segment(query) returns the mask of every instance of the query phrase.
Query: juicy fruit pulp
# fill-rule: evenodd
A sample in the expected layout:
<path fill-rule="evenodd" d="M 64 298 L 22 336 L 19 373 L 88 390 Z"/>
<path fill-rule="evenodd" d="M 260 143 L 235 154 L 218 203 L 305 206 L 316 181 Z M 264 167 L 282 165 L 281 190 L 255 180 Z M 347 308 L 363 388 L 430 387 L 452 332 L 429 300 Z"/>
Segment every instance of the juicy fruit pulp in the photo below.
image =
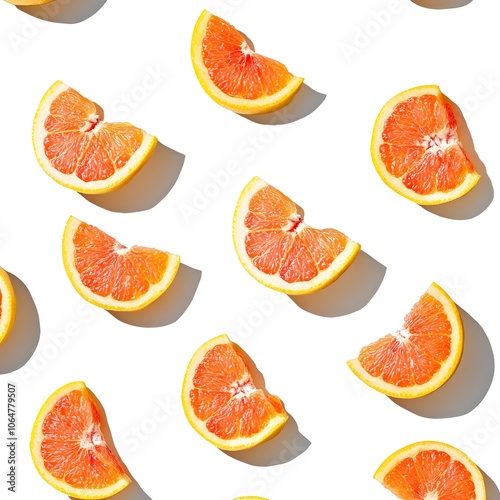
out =
<path fill-rule="evenodd" d="M 56 488 L 78 498 L 104 498 L 124 488 L 130 481 L 121 465 L 106 443 L 101 431 L 101 420 L 98 410 L 85 385 L 81 382 L 75 382 L 63 387 L 53 394 L 42 408 L 33 429 L 31 444 L 31 449 L 34 462 L 38 470 L 44 479 Z"/>
<path fill-rule="evenodd" d="M 121 124 L 107 124 L 101 121 L 94 103 L 86 99 L 73 89 L 68 89 L 60 94 L 52 103 L 50 107 L 50 114 L 45 121 L 45 127 L 47 135 L 44 141 L 44 150 L 47 157 L 54 168 L 64 174 L 74 174 L 85 182 L 108 179 L 118 169 L 124 166 L 133 154 L 140 146 L 142 142 L 142 131 L 132 126 Z"/>
<path fill-rule="evenodd" d="M 304 223 L 295 203 L 277 189 L 255 177 L 247 186 L 241 196 L 236 209 L 233 224 L 233 240 L 240 260 L 249 273 L 262 283 L 273 288 L 291 294 L 308 293 L 328 285 L 348 267 L 361 248 L 344 234 L 334 229 L 315 229 Z"/>
<path fill-rule="evenodd" d="M 94 403 L 80 391 L 75 390 L 59 400 L 52 410 L 46 417 L 43 423 L 42 430 L 44 438 L 41 444 L 41 454 L 44 460 L 44 465 L 54 476 L 77 488 L 101 488 L 109 483 L 117 480 L 122 476 L 124 471 L 107 446 L 101 433 L 99 417 Z M 72 425 L 72 419 L 78 417 L 84 423 L 81 429 L 75 429 Z M 74 456 L 80 458 L 73 463 Z"/>
<path fill-rule="evenodd" d="M 438 388 L 453 374 L 461 357 L 462 349 L 462 324 L 457 308 L 445 292 L 437 284 L 433 284 L 405 316 L 402 328 L 393 334 L 389 334 L 367 346 L 362 348 L 356 360 L 350 360 L 349 365 L 356 375 L 372 387 L 388 395 L 398 397 L 418 397 Z"/>
<path fill-rule="evenodd" d="M 66 186 L 81 192 L 96 193 L 111 191 L 119 187 L 130 179 L 144 164 L 156 144 L 156 138 L 150 136 L 140 129 L 128 123 L 109 123 L 102 121 L 93 102 L 61 82 L 56 82 L 49 90 L 41 101 L 34 125 L 34 145 L 38 160 L 46 172 L 57 181 Z"/>
<path fill-rule="evenodd" d="M 283 426 L 287 419 L 282 403 L 276 396 L 268 395 L 255 386 L 252 376 L 244 359 L 224 334 L 211 340 L 199 349 L 191 361 L 187 371 L 183 389 L 183 403 L 185 412 L 191 424 L 205 438 L 222 449 L 241 449 L 253 446 L 272 436 Z"/>
<path fill-rule="evenodd" d="M 282 63 L 256 53 L 251 48 L 243 35 L 227 22 L 207 11 L 203 11 L 194 28 L 191 44 L 191 56 L 195 73 L 202 87 L 218 104 L 237 113 L 246 114 L 267 113 L 278 109 L 288 104 L 301 87 L 303 79 L 292 75 Z"/>
<path fill-rule="evenodd" d="M 96 227 L 70 216 L 66 227 L 63 240 L 63 256 L 67 273 L 78 292 L 89 301 L 106 309 L 123 310 L 132 310 L 144 307 L 159 296 L 169 286 L 177 271 L 180 261 L 178 256 L 157 249 L 140 246 L 125 247 L 115 239 Z"/>
<path fill-rule="evenodd" d="M 419 442 L 408 446 L 391 455 L 380 467 L 375 474 L 374 477 L 399 498 L 405 500 L 451 500 L 484 500 L 486 497 L 483 477 L 476 465 L 461 451 L 444 443 L 434 442 Z"/>
<path fill-rule="evenodd" d="M 465 151 L 459 138 L 457 120 L 451 105 L 444 97 L 437 86 L 423 86 L 403 92 L 390 100 L 382 110 L 375 124 L 372 142 L 372 157 L 378 172 L 386 183 L 400 194 L 421 204 L 434 204 L 452 200 L 468 192 L 480 178 Z"/>

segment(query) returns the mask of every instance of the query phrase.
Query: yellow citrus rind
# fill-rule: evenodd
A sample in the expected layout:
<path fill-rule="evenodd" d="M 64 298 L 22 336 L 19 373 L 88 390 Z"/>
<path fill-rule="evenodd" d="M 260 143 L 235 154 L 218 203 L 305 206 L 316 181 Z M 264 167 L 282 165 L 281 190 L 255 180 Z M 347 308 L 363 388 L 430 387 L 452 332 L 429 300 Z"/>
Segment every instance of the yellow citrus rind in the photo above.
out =
<path fill-rule="evenodd" d="M 365 370 L 357 358 L 349 360 L 347 364 L 354 374 L 368 386 L 388 396 L 398 398 L 406 399 L 422 397 L 438 389 L 447 382 L 456 370 L 459 364 L 463 350 L 463 326 L 460 314 L 456 305 L 449 295 L 436 283 L 432 283 L 430 287 L 425 292 L 437 299 L 443 306 L 446 315 L 452 327 L 450 355 L 443 363 L 437 373 L 428 381 L 424 384 L 406 387 L 401 387 L 385 382 L 382 378 L 373 376 Z"/>
<path fill-rule="evenodd" d="M 204 421 L 197 417 L 192 407 L 190 400 L 190 391 L 194 388 L 193 381 L 195 371 L 197 367 L 203 359 L 206 353 L 216 346 L 222 344 L 229 344 L 234 346 L 227 335 L 222 334 L 206 342 L 200 347 L 197 350 L 191 359 L 186 370 L 182 387 L 182 402 L 185 415 L 194 430 L 209 442 L 220 449 L 230 451 L 234 451 L 252 448 L 276 436 L 281 431 L 289 416 L 285 413 L 277 415 L 268 422 L 267 426 L 258 433 L 249 437 L 241 437 L 225 440 L 220 438 L 208 430 Z"/>
<path fill-rule="evenodd" d="M 130 484 L 131 479 L 125 474 L 114 484 L 104 488 L 92 488 L 86 489 L 76 488 L 53 476 L 45 467 L 43 458 L 40 451 L 42 442 L 44 438 L 43 430 L 43 423 L 48 414 L 54 407 L 57 401 L 74 390 L 81 391 L 86 393 L 87 389 L 85 383 L 81 381 L 76 381 L 67 384 L 56 390 L 45 402 L 39 412 L 35 420 L 31 434 L 30 443 L 30 449 L 33 462 L 38 472 L 45 481 L 53 487 L 61 492 L 74 498 L 83 499 L 94 500 L 107 498 L 117 493 Z"/>
<path fill-rule="evenodd" d="M 82 181 L 75 173 L 69 174 L 62 173 L 53 167 L 45 154 L 44 145 L 44 140 L 47 134 L 44 125 L 52 103 L 61 93 L 70 88 L 69 86 L 60 81 L 56 81 L 46 92 L 41 100 L 34 118 L 32 134 L 33 147 L 39 164 L 46 174 L 58 183 L 68 188 L 84 194 L 101 194 L 115 191 L 130 181 L 146 163 L 154 150 L 157 143 L 157 138 L 143 131 L 143 140 L 141 146 L 135 151 L 126 164 L 107 179 L 91 181 Z"/>
<path fill-rule="evenodd" d="M 262 284 L 274 290 L 291 295 L 309 294 L 322 289 L 329 285 L 342 275 L 345 270 L 351 265 L 361 248 L 360 244 L 350 239 L 344 249 L 335 259 L 330 267 L 321 271 L 312 279 L 306 282 L 289 283 L 282 279 L 278 274 L 274 275 L 267 274 L 255 267 L 248 255 L 245 246 L 245 238 L 248 231 L 245 225 L 245 217 L 249 210 L 249 204 L 254 194 L 268 184 L 258 177 L 254 177 L 243 190 L 237 202 L 233 218 L 232 238 L 235 249 L 240 262 L 246 271 L 255 279 Z"/>
<path fill-rule="evenodd" d="M 243 497 L 238 497 L 233 500 L 269 500 L 263 497 L 255 496 L 241 496 Z"/>
<path fill-rule="evenodd" d="M 441 451 L 446 453 L 454 460 L 462 463 L 471 474 L 475 487 L 475 500 L 486 500 L 486 490 L 483 476 L 480 470 L 474 462 L 463 452 L 457 448 L 446 443 L 435 441 L 420 441 L 406 446 L 398 450 L 385 459 L 383 463 L 377 469 L 373 477 L 382 484 L 384 484 L 384 479 L 388 473 L 392 471 L 399 463 L 407 458 L 412 458 L 422 451 L 431 450 Z"/>
<path fill-rule="evenodd" d="M 4 269 L 0 267 L 0 345 L 5 341 L 12 330 L 15 321 L 17 305 L 15 292 L 8 274 Z"/>
<path fill-rule="evenodd" d="M 23 6 L 34 6 L 46 4 L 51 2 L 55 0 L 5 0 L 6 2 L 14 5 Z"/>
<path fill-rule="evenodd" d="M 160 297 L 169 287 L 173 281 L 178 271 L 180 264 L 180 256 L 167 252 L 168 256 L 168 264 L 162 279 L 157 283 L 151 284 L 149 290 L 143 295 L 134 300 L 124 301 L 119 301 L 110 296 L 103 297 L 95 293 L 83 283 L 75 266 L 75 247 L 73 241 L 73 237 L 77 229 L 82 221 L 70 215 L 65 227 L 62 240 L 62 252 L 64 267 L 70 281 L 77 292 L 86 300 L 92 304 L 107 310 L 116 311 L 136 311 L 144 308 Z"/>
<path fill-rule="evenodd" d="M 256 114 L 269 113 L 281 108 L 290 103 L 293 98 L 300 88 L 304 79 L 300 77 L 293 76 L 284 88 L 274 94 L 255 99 L 248 99 L 229 96 L 223 92 L 214 84 L 204 63 L 202 52 L 202 46 L 206 31 L 207 24 L 213 15 L 205 9 L 197 20 L 193 32 L 191 43 L 191 57 L 194 70 L 200 84 L 206 93 L 217 103 L 227 109 L 239 114 Z"/>
<path fill-rule="evenodd" d="M 378 174 L 384 183 L 398 194 L 420 205 L 436 205 L 452 201 L 461 197 L 467 193 L 476 185 L 480 178 L 480 175 L 476 171 L 468 173 L 464 182 L 451 191 L 443 192 L 437 191 L 428 195 L 421 195 L 413 191 L 405 186 L 400 178 L 392 176 L 387 170 L 380 153 L 380 147 L 383 143 L 382 134 L 386 120 L 391 115 L 398 104 L 412 97 L 418 97 L 424 95 L 433 95 L 437 97 L 441 100 L 448 100 L 437 85 L 422 85 L 406 90 L 392 97 L 383 107 L 376 118 L 372 133 L 371 144 L 371 155 L 374 166 Z"/>

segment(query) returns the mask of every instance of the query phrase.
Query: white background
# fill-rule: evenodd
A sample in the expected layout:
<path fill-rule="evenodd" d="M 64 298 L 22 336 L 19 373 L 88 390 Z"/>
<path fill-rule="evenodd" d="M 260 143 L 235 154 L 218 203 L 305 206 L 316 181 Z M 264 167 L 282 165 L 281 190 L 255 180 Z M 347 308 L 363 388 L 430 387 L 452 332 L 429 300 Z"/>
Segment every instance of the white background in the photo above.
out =
<path fill-rule="evenodd" d="M 0 348 L 0 398 L 5 400 L 8 381 L 18 386 L 18 499 L 53 499 L 63 497 L 41 479 L 30 460 L 29 435 L 39 407 L 56 388 L 75 380 L 84 380 L 104 408 L 115 448 L 135 481 L 116 500 L 189 499 L 229 500 L 241 495 L 259 495 L 274 500 L 313 498 L 389 499 L 394 497 L 371 477 L 380 463 L 392 452 L 414 441 L 432 439 L 454 444 L 470 455 L 485 474 L 489 500 L 500 500 L 498 462 L 500 447 L 500 400 L 493 356 L 500 351 L 498 336 L 498 205 L 493 195 L 499 163 L 498 118 L 500 111 L 500 9 L 496 0 L 474 0 L 460 8 L 425 8 L 409 0 L 310 1 L 284 0 L 208 0 L 204 1 L 58 0 L 44 7 L 19 8 L 0 1 L 1 64 L 0 265 L 10 273 L 19 300 L 18 317 L 10 338 Z M 371 163 L 369 145 L 375 116 L 386 101 L 400 91 L 421 84 L 437 84 L 466 116 L 465 140 L 483 178 L 468 196 L 445 206 L 426 209 L 404 199 L 382 184 Z M 310 226 L 336 228 L 362 244 L 362 251 L 350 269 L 332 286 L 314 296 L 293 299 L 270 291 L 252 279 L 240 266 L 231 242 L 231 219 L 239 193 L 255 174 L 278 188 L 302 206 Z M 55 80 L 62 80 L 99 104 L 110 121 L 129 121 L 157 136 L 161 144 L 139 175 L 118 193 L 85 197 L 53 182 L 39 167 L 31 147 L 31 125 L 40 98 Z M 203 440 L 185 420 L 180 399 L 182 380 L 189 358 L 204 341 L 225 332 L 246 351 L 265 380 L 267 390 L 281 397 L 291 418 L 280 436 L 250 452 L 224 453 Z M 406 312 L 434 280 L 449 292 L 460 308 L 466 329 L 463 361 L 451 381 L 437 392 L 419 400 L 403 402 L 388 398 L 359 383 L 345 363 L 365 344 L 399 327 Z M 114 314 L 89 306 L 73 289 L 62 266 L 61 233 L 70 214 L 99 227 L 126 244 L 153 246 L 181 255 L 183 265 L 170 290 L 150 308 L 135 314 Z M 206 95 L 197 82 L 190 62 L 190 39 L 195 22 L 204 8 L 225 18 L 252 39 L 257 51 L 284 62 L 292 73 L 305 77 L 305 86 L 283 113 L 249 119 L 221 108 Z M 7 447 L 0 443 L 0 497 L 6 496 Z M 7 431 L 5 403 L 0 403 L 0 442 Z"/>

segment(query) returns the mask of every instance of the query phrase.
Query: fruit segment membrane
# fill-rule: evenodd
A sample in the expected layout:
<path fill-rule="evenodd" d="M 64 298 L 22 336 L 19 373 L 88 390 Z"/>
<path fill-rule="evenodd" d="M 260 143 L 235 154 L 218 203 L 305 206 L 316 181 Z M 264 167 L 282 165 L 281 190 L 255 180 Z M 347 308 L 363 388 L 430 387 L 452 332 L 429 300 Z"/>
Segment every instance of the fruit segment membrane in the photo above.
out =
<path fill-rule="evenodd" d="M 245 217 L 245 226 L 248 230 L 245 240 L 246 251 L 255 267 L 267 274 L 272 275 L 278 274 L 285 281 L 289 283 L 310 281 L 322 271 L 330 267 L 335 258 L 344 250 L 348 242 L 347 237 L 342 233 L 334 229 L 317 230 L 305 224 L 297 211 L 296 205 L 287 197 L 273 187 L 268 185 L 257 191 L 250 201 L 248 211 Z"/>
<path fill-rule="evenodd" d="M 363 348 L 359 355 L 359 360 L 364 369 L 372 376 L 382 378 L 385 382 L 402 387 L 420 385 L 428 382 L 441 367 L 442 363 L 447 360 L 451 352 L 451 340 L 452 328 L 442 305 L 437 299 L 426 292 L 405 317 L 403 327 L 395 334 L 390 334 Z"/>
<path fill-rule="evenodd" d="M 127 123 L 105 123 L 100 120 L 95 104 L 82 96 L 73 89 L 67 89 L 55 98 L 50 107 L 50 113 L 46 118 L 44 126 L 47 134 L 44 140 L 44 148 L 45 154 L 50 163 L 55 169 L 64 174 L 74 174 L 83 181 L 87 182 L 107 179 L 126 164 L 141 145 L 143 140 L 143 131 Z"/>
<path fill-rule="evenodd" d="M 227 95 L 247 99 L 256 99 L 268 95 L 272 95 L 286 86 L 293 76 L 282 63 L 258 54 L 251 50 L 242 34 L 231 25 L 217 16 L 211 16 L 206 28 L 206 34 L 203 41 L 203 61 L 214 84 Z"/>
<path fill-rule="evenodd" d="M 190 400 L 196 416 L 205 423 L 208 430 L 222 439 L 233 439 L 239 437 L 250 437 L 260 432 L 277 413 L 284 413 L 284 409 L 279 399 L 271 395 L 267 395 L 261 390 L 256 388 L 247 366 L 242 358 L 231 345 L 219 344 L 208 351 L 196 369 L 193 379 L 194 388 L 190 392 Z"/>
<path fill-rule="evenodd" d="M 397 104 L 389 117 L 385 121 L 382 134 L 383 143 L 379 147 L 381 157 L 389 174 L 402 179 L 403 184 L 409 189 L 420 195 L 426 195 L 436 192 L 448 192 L 462 184 L 467 174 L 476 172 L 462 147 L 457 134 L 457 121 L 451 106 L 439 96 L 428 94 L 423 95 L 411 97 Z"/>
<path fill-rule="evenodd" d="M 81 391 L 73 390 L 58 401 L 44 419 L 42 430 L 44 436 L 40 450 L 45 468 L 56 478 L 76 488 L 103 488 L 115 483 L 122 477 L 125 472 L 107 445 L 101 433 L 99 413 L 93 401 Z"/>

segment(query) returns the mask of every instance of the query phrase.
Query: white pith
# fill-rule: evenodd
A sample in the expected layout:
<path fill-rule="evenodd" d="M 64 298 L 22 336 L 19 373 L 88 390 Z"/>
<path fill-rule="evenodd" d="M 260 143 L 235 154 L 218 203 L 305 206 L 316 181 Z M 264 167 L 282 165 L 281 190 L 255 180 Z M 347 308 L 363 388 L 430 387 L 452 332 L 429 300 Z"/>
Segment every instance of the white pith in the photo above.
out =
<path fill-rule="evenodd" d="M 98 446 L 102 446 L 105 442 L 99 428 L 93 425 L 87 430 L 82 438 L 80 442 L 80 447 L 84 449 L 92 449 Z"/>
<path fill-rule="evenodd" d="M 245 380 L 235 382 L 231 385 L 232 389 L 231 393 L 234 398 L 241 399 L 257 391 L 258 390 L 250 379 L 243 379 Z"/>
<path fill-rule="evenodd" d="M 81 132 L 87 132 L 91 131 L 95 133 L 101 128 L 103 123 L 100 118 L 98 114 L 93 114 L 88 117 L 86 126 L 85 126 L 80 129 Z"/>
<path fill-rule="evenodd" d="M 254 52 L 247 43 L 246 41 L 242 43 L 241 48 L 241 52 L 246 55 L 253 55 L 254 53 Z"/>
<path fill-rule="evenodd" d="M 411 333 L 409 330 L 405 329 L 399 329 L 401 330 L 397 330 L 395 334 L 396 339 L 402 343 L 404 343 L 410 338 L 411 334 Z"/>
<path fill-rule="evenodd" d="M 435 154 L 439 152 L 442 152 L 458 143 L 458 138 L 455 132 L 449 129 L 444 129 L 438 133 L 433 136 L 426 136 L 423 140 L 421 146 L 426 150 L 424 154 Z"/>

